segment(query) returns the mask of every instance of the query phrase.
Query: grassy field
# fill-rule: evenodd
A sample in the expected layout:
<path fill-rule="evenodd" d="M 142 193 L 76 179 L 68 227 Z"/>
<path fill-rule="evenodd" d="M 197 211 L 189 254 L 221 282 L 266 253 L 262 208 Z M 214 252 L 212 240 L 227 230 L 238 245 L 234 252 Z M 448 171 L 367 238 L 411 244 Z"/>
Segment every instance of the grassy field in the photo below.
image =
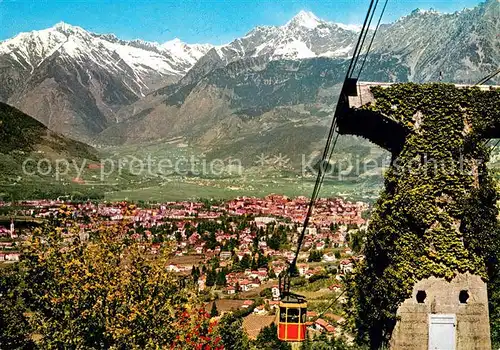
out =
<path fill-rule="evenodd" d="M 105 199 L 110 201 L 123 200 L 136 201 L 140 200 L 153 201 L 165 201 L 190 200 L 202 198 L 223 199 L 229 199 L 241 196 L 248 196 L 263 197 L 269 194 L 280 194 L 292 197 L 301 196 L 310 196 L 314 186 L 314 178 L 278 178 L 265 177 L 259 178 L 253 174 L 249 176 L 243 176 L 238 178 L 222 179 L 178 178 L 169 179 L 156 185 L 142 188 L 134 188 L 106 193 Z M 381 187 L 378 183 L 367 184 L 359 181 L 326 181 L 319 196 L 323 197 L 340 196 L 353 200 L 372 201 L 378 197 Z"/>
<path fill-rule="evenodd" d="M 115 190 L 106 192 L 105 199 L 110 201 L 121 200 L 140 201 L 168 201 L 197 199 L 201 198 L 228 199 L 240 196 L 249 196 L 262 197 L 272 193 L 286 195 L 291 197 L 311 195 L 316 177 L 310 174 L 304 177 L 300 170 L 289 168 L 282 168 L 270 166 L 238 166 L 227 159 L 219 160 L 224 164 L 223 171 L 218 174 L 210 172 L 212 162 L 206 158 L 204 151 L 185 146 L 181 140 L 175 140 L 171 142 L 154 143 L 138 146 L 131 145 L 119 148 L 110 148 L 101 150 L 105 156 L 122 162 L 127 170 L 134 174 L 138 169 L 129 168 L 133 163 L 130 159 L 135 158 L 135 164 L 144 163 L 150 164 L 148 174 L 138 177 L 126 184 L 122 184 Z M 334 178 L 326 179 L 321 193 L 323 197 L 336 196 L 367 201 L 371 201 L 378 197 L 382 182 L 380 176 L 343 179 Z M 160 168 L 159 164 L 170 164 L 170 168 Z"/>

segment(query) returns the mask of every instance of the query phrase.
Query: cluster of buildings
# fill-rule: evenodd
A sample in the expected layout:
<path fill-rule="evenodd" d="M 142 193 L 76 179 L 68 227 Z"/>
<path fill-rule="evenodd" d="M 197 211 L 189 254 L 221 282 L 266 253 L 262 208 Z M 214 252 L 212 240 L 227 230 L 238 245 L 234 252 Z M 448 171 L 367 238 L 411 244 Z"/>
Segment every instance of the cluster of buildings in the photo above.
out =
<path fill-rule="evenodd" d="M 213 205 L 200 202 L 169 202 L 141 207 L 131 206 L 127 203 L 70 203 L 60 200 L 25 201 L 16 204 L 16 215 L 40 220 L 58 215 L 63 203 L 80 227 L 80 239 L 84 239 L 96 225 L 118 223 L 125 219 L 136 229 L 131 237 L 138 240 L 154 239 L 158 232 L 168 232 L 164 238 L 170 240 L 174 246 L 173 257 L 166 270 L 177 274 L 190 275 L 194 266 L 210 266 L 216 259 L 219 272 L 225 268 L 225 285 L 216 287 L 222 302 L 238 304 L 241 309 L 253 305 L 253 300 L 237 299 L 243 297 L 248 298 L 253 293 L 257 295 L 268 287 L 272 293 L 266 297 L 264 305 L 256 305 L 251 317 L 258 318 L 246 323 L 250 326 L 260 320 L 273 321 L 270 316 L 279 305 L 280 293 L 277 283 L 277 278 L 294 258 L 297 240 L 303 229 L 302 224 L 308 209 L 309 200 L 304 197 L 290 198 L 283 196 L 271 195 L 264 198 L 243 197 Z M 352 271 L 355 261 L 364 257 L 354 254 L 348 245 L 348 234 L 354 230 L 366 228 L 367 223 L 362 214 L 368 207 L 367 203 L 345 201 L 341 199 L 318 199 L 309 225 L 305 230 L 305 236 L 297 267 L 299 275 L 306 279 L 325 273 L 327 266 L 335 266 L 338 282 L 327 287 L 333 292 L 341 292 L 341 275 Z M 9 227 L 0 226 L 0 263 L 19 261 L 20 255 L 18 247 L 26 235 L 15 231 L 15 217 Z M 336 334 L 338 325 L 342 320 L 318 317 L 313 311 L 307 313 L 308 328 L 312 331 Z M 279 227 L 286 232 L 286 242 L 278 248 L 269 242 L 268 227 Z M 211 233 L 212 242 L 207 242 L 208 233 L 203 231 L 200 223 L 206 221 L 220 222 L 224 219 L 227 230 L 218 229 Z M 243 259 L 255 262 L 259 257 L 265 257 L 267 263 L 263 266 L 241 267 Z M 197 279 L 199 291 L 207 291 L 207 269 Z M 307 263 L 311 252 L 321 252 L 320 262 Z M 151 253 L 157 253 L 162 245 L 155 243 L 151 245 Z M 0 202 L 0 207 L 13 204 Z M 195 264 L 189 257 L 197 257 Z"/>
<path fill-rule="evenodd" d="M 9 229 L 4 226 L 0 226 L 0 262 L 17 262 L 20 258 L 20 254 L 18 246 L 15 241 L 18 237 L 15 226 L 13 219 L 10 224 Z"/>
<path fill-rule="evenodd" d="M 302 223 L 307 212 L 309 201 L 306 197 L 291 198 L 280 195 L 269 195 L 264 198 L 240 197 L 220 204 L 207 207 L 204 203 L 184 201 L 163 203 L 139 210 L 134 215 L 134 219 L 141 221 L 160 221 L 165 218 L 176 219 L 184 219 L 192 217 L 203 219 L 216 219 L 223 215 L 250 215 L 268 217 L 280 217 L 289 220 L 294 223 Z M 315 225 L 322 226 L 327 226 L 332 223 L 364 225 L 365 221 L 362 217 L 362 212 L 368 208 L 368 204 L 361 202 L 351 202 L 338 198 L 322 198 L 317 200 L 311 222 Z M 47 216 L 63 204 L 67 204 L 75 209 L 79 209 L 99 215 L 110 217 L 117 220 L 122 218 L 122 203 L 66 203 L 62 200 L 32 200 L 19 202 L 15 204 L 24 207 L 24 215 L 31 215 L 36 214 L 37 218 Z M 0 202 L 0 206 L 8 206 L 13 203 Z"/>

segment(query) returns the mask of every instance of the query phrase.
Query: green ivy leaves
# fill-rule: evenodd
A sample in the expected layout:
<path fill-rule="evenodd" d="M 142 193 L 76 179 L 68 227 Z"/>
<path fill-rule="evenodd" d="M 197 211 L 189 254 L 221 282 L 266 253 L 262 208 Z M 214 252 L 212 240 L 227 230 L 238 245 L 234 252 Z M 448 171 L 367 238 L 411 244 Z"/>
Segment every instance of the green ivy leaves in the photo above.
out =
<path fill-rule="evenodd" d="M 411 128 L 413 132 L 408 135 L 404 146 L 386 176 L 386 188 L 376 205 L 364 250 L 366 258 L 357 268 L 349 284 L 347 306 L 351 324 L 356 327 L 358 342 L 369 342 L 372 348 L 378 348 L 389 341 L 396 320 L 396 312 L 400 304 L 410 296 L 415 282 L 433 276 L 451 280 L 459 273 L 469 272 L 487 279 L 497 275 L 496 266 L 487 262 L 496 261 L 498 254 L 498 227 L 495 212 L 496 194 L 485 165 L 479 161 L 487 159 L 488 151 L 482 144 L 482 140 L 500 129 L 500 91 L 482 91 L 477 88 L 459 89 L 449 84 L 417 84 L 410 83 L 393 85 L 387 88 L 373 87 L 372 92 L 377 102 L 363 107 Z"/>

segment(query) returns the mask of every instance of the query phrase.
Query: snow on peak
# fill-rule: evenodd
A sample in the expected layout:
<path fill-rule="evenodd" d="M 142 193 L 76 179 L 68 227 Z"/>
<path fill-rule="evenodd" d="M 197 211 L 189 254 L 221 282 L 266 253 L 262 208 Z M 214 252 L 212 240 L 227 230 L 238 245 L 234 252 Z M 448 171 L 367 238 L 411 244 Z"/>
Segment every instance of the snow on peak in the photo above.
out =
<path fill-rule="evenodd" d="M 72 27 L 72 25 L 68 24 L 63 21 L 61 21 L 57 23 L 51 28 L 58 29 L 63 29 L 63 30 L 69 27 Z"/>
<path fill-rule="evenodd" d="M 285 44 L 279 46 L 274 52 L 274 58 L 297 59 L 302 59 L 316 57 L 316 55 L 303 41 L 293 40 L 295 41 L 285 43 Z"/>
<path fill-rule="evenodd" d="M 171 40 L 164 43 L 160 45 L 161 48 L 171 52 L 174 53 L 179 53 L 183 54 L 185 52 L 187 45 L 178 38 L 175 38 Z"/>
<path fill-rule="evenodd" d="M 413 12 L 415 12 L 419 14 L 440 14 L 440 12 L 435 10 L 435 9 L 432 8 L 428 10 L 422 9 L 417 9 Z"/>
<path fill-rule="evenodd" d="M 335 23 L 338 27 L 344 30 L 352 31 L 356 32 L 360 32 L 363 26 L 355 24 L 351 24 Z"/>
<path fill-rule="evenodd" d="M 312 12 L 301 10 L 297 15 L 292 18 L 292 20 L 288 22 L 285 26 L 295 26 L 304 27 L 309 29 L 313 29 L 315 28 L 323 22 L 315 15 Z"/>
<path fill-rule="evenodd" d="M 50 29 L 57 31 L 66 35 L 83 34 L 90 34 L 82 28 L 77 26 L 74 26 L 64 22 L 62 21 L 57 23 Z"/>
<path fill-rule="evenodd" d="M 16 37 L 0 42 L 0 55 L 7 54 L 26 69 L 32 72 L 49 57 L 58 51 L 63 59 L 75 59 L 79 62 L 89 61 L 111 70 L 123 70 L 124 63 L 134 71 L 134 76 L 139 79 L 157 74 L 180 76 L 184 75 L 212 46 L 208 45 L 189 45 L 175 39 L 162 45 L 153 42 L 149 42 L 138 39 L 129 41 L 121 40 L 113 34 L 97 34 L 89 32 L 80 27 L 71 25 L 64 22 L 59 22 L 50 28 L 18 34 Z"/>
<path fill-rule="evenodd" d="M 184 60 L 192 64 L 196 63 L 196 61 L 209 51 L 212 47 L 212 45 L 206 44 L 193 44 L 193 45 L 182 42 L 179 38 L 175 38 L 160 45 L 160 48 L 170 53 L 174 57 L 181 60 Z"/>
<path fill-rule="evenodd" d="M 284 27 L 301 27 L 309 29 L 316 29 L 319 25 L 324 24 L 332 25 L 333 24 L 340 28 L 344 30 L 357 32 L 361 31 L 361 25 L 352 24 L 334 23 L 325 21 L 319 18 L 311 12 L 302 10 L 288 22 L 286 23 Z"/>

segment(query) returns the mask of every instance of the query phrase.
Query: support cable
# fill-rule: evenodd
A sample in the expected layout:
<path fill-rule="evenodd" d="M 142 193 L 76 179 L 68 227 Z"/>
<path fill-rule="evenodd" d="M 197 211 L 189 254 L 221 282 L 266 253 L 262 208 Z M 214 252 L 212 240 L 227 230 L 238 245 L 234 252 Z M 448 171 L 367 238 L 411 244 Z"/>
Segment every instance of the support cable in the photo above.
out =
<path fill-rule="evenodd" d="M 372 10 L 369 17 L 368 23 L 362 35 L 362 39 L 358 54 L 355 59 L 352 72 L 351 73 L 351 77 L 357 64 L 367 36 L 369 31 L 372 20 L 377 8 L 379 0 L 376 0 Z"/>
<path fill-rule="evenodd" d="M 346 83 L 351 76 L 355 69 L 360 56 L 361 50 L 369 28 L 375 10 L 374 7 L 375 0 L 371 0 L 369 8 L 361 31 L 355 48 L 354 54 L 350 62 L 344 81 L 341 93 L 338 99 L 335 111 L 322 155 L 316 180 L 311 198 L 308 206 L 308 210 L 304 220 L 303 227 L 297 242 L 297 250 L 288 270 L 288 274 L 290 275 L 294 274 L 298 257 L 313 210 L 315 202 L 320 191 L 325 175 L 325 168 L 330 160 L 336 145 L 339 135 L 333 138 L 336 129 L 338 116 L 340 112 L 339 105 L 345 98 L 344 94 L 345 94 Z M 377 4 L 380 0 L 376 0 Z"/>
<path fill-rule="evenodd" d="M 367 60 L 368 55 L 370 51 L 376 35 L 381 23 L 381 21 L 384 15 L 388 2 L 388 0 L 386 0 L 383 8 L 379 17 L 377 24 L 370 42 L 361 66 L 358 73 L 357 79 L 359 80 L 359 79 L 364 67 Z"/>

